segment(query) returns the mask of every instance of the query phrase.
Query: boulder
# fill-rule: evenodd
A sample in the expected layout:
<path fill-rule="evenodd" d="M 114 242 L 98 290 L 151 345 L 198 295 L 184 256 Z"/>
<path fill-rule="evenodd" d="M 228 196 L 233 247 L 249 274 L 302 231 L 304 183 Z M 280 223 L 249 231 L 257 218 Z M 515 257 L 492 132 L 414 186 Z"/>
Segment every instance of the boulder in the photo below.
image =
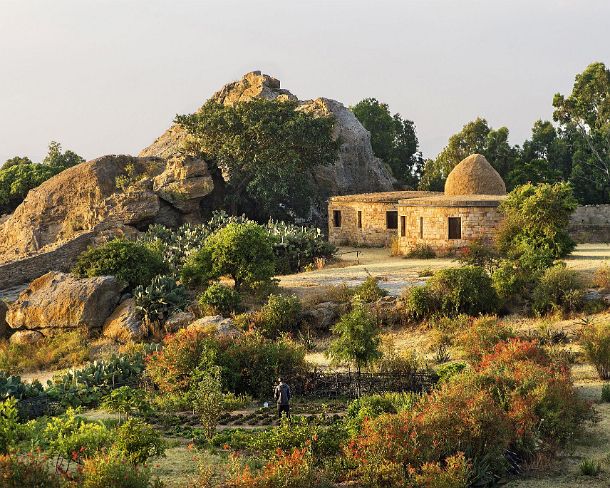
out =
<path fill-rule="evenodd" d="M 10 327 L 14 329 L 18 328 L 45 331 L 49 333 L 54 329 L 76 328 L 99 329 L 116 307 L 124 287 L 116 278 L 110 276 L 80 279 L 68 274 L 56 272 L 50 272 L 33 281 L 9 307 L 6 318 Z"/>
<path fill-rule="evenodd" d="M 8 305 L 2 300 L 0 300 L 0 339 L 5 339 L 9 337 L 11 332 L 12 332 L 9 327 L 6 321 L 6 316 L 8 309 Z"/>
<path fill-rule="evenodd" d="M 362 125 L 351 111 L 339 102 L 324 98 L 300 102 L 295 95 L 280 87 L 280 81 L 259 71 L 253 71 L 245 75 L 239 80 L 226 85 L 212 96 L 211 100 L 228 106 L 257 98 L 272 99 L 287 99 L 299 102 L 299 109 L 321 116 L 333 115 L 335 119 L 333 136 L 341 142 L 338 159 L 333 166 L 316 168 L 312 174 L 312 179 L 332 194 L 343 194 L 392 190 L 396 182 L 387 166 L 373 154 L 369 133 Z M 183 153 L 188 137 L 184 129 L 174 124 L 149 146 L 140 152 L 140 157 L 159 157 L 167 159 Z"/>
<path fill-rule="evenodd" d="M 34 344 L 44 338 L 44 336 L 41 332 L 34 330 L 18 330 L 13 333 L 10 338 L 10 344 Z"/>
<path fill-rule="evenodd" d="M 103 336 L 124 343 L 129 341 L 142 339 L 145 331 L 142 326 L 142 320 L 137 312 L 134 298 L 128 298 L 120 303 L 116 309 L 112 313 L 105 322 L 103 326 Z"/>
<path fill-rule="evenodd" d="M 211 329 L 216 331 L 217 336 L 237 337 L 241 335 L 241 331 L 235 327 L 234 321 L 229 318 L 223 318 L 220 314 L 215 316 L 207 316 L 199 319 L 189 325 L 187 329 L 196 328 Z"/>
<path fill-rule="evenodd" d="M 322 302 L 302 312 L 301 316 L 301 320 L 305 322 L 314 329 L 319 330 L 327 330 L 336 322 L 339 317 L 342 306 L 340 304 L 333 302 Z"/>
<path fill-rule="evenodd" d="M 188 310 L 183 312 L 176 312 L 166 321 L 164 326 L 167 331 L 171 333 L 179 330 L 186 327 L 190 324 L 194 322 L 196 318 L 194 314 Z"/>

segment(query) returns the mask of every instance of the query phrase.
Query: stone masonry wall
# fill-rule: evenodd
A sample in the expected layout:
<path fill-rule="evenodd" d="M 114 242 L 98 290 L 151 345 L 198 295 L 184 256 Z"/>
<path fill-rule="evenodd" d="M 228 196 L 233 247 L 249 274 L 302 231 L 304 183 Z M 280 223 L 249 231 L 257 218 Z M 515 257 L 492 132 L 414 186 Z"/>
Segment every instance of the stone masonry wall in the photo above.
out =
<path fill-rule="evenodd" d="M 581 243 L 606 243 L 610 242 L 610 205 L 588 205 L 578 207 L 571 218 L 569 229 L 571 235 L 576 242 Z"/>
<path fill-rule="evenodd" d="M 386 211 L 398 210 L 396 203 L 365 202 L 330 202 L 328 211 L 329 227 L 329 241 L 336 245 L 349 245 L 384 246 L 389 245 L 392 238 L 397 233 L 396 229 L 386 229 Z M 334 227 L 333 214 L 334 209 L 341 211 L 341 227 Z M 358 228 L 358 211 L 362 211 L 362 228 Z"/>
<path fill-rule="evenodd" d="M 82 252 L 92 243 L 95 236 L 95 232 L 89 232 L 83 234 L 56 248 L 50 251 L 35 255 L 19 260 L 0 265 L 0 290 L 28 283 L 51 270 L 66 272 L 70 270 L 74 263 L 76 257 Z"/>
<path fill-rule="evenodd" d="M 402 221 L 401 217 L 405 217 L 405 236 L 400 235 L 399 244 L 402 253 L 406 253 L 417 245 L 428 245 L 437 252 L 445 253 L 462 248 L 477 239 L 491 239 L 495 230 L 501 221 L 501 215 L 496 207 L 448 207 L 404 206 L 399 208 L 399 227 Z M 448 217 L 461 217 L 461 239 L 448 239 Z M 423 236 L 420 238 L 420 217 L 423 217 Z"/>

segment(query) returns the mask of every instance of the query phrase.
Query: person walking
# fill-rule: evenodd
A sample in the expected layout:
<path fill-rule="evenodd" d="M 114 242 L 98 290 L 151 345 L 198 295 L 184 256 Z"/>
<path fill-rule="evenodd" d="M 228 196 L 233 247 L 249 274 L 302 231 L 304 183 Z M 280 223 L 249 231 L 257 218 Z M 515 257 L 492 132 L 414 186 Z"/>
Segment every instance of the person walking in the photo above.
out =
<path fill-rule="evenodd" d="M 274 398 L 277 404 L 278 416 L 281 419 L 283 412 L 290 419 L 290 403 L 291 393 L 289 385 L 283 382 L 282 378 L 278 378 L 278 384 L 275 388 L 274 393 Z"/>

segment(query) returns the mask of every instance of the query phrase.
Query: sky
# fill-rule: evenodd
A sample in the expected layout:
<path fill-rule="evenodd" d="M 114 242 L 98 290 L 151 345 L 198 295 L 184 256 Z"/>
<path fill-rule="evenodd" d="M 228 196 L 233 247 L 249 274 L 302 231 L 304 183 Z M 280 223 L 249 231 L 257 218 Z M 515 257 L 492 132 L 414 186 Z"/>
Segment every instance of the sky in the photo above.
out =
<path fill-rule="evenodd" d="M 217 0 L 0 0 L 0 162 L 15 155 L 26 155 L 36 161 L 42 160 L 51 139 L 89 159 L 108 154 L 137 154 L 169 126 L 176 114 L 193 112 L 222 85 L 256 69 L 280 79 L 283 86 L 303 100 L 323 96 L 351 105 L 368 96 L 389 103 L 390 109 L 415 122 L 423 156 L 433 158 L 465 123 L 482 115 L 493 127 L 508 126 L 513 144 L 520 144 L 528 137 L 534 120 L 551 118 L 553 93 L 570 93 L 575 75 L 596 60 L 610 65 L 610 1 L 604 0 Z"/>

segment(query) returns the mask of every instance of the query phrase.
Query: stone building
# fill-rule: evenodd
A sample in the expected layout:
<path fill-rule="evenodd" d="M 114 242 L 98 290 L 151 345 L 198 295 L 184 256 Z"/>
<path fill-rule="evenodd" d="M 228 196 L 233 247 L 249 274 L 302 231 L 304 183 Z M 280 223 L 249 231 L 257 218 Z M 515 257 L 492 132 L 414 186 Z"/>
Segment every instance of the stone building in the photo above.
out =
<path fill-rule="evenodd" d="M 444 193 L 410 191 L 406 192 L 389 192 L 332 197 L 329 202 L 329 240 L 336 245 L 353 244 L 375 246 L 387 245 L 396 238 L 401 252 L 405 253 L 418 246 L 425 244 L 441 254 L 461 249 L 475 240 L 490 238 L 502 219 L 497 207 L 506 195 L 505 183 L 483 155 L 474 154 L 461 161 L 448 176 Z"/>

